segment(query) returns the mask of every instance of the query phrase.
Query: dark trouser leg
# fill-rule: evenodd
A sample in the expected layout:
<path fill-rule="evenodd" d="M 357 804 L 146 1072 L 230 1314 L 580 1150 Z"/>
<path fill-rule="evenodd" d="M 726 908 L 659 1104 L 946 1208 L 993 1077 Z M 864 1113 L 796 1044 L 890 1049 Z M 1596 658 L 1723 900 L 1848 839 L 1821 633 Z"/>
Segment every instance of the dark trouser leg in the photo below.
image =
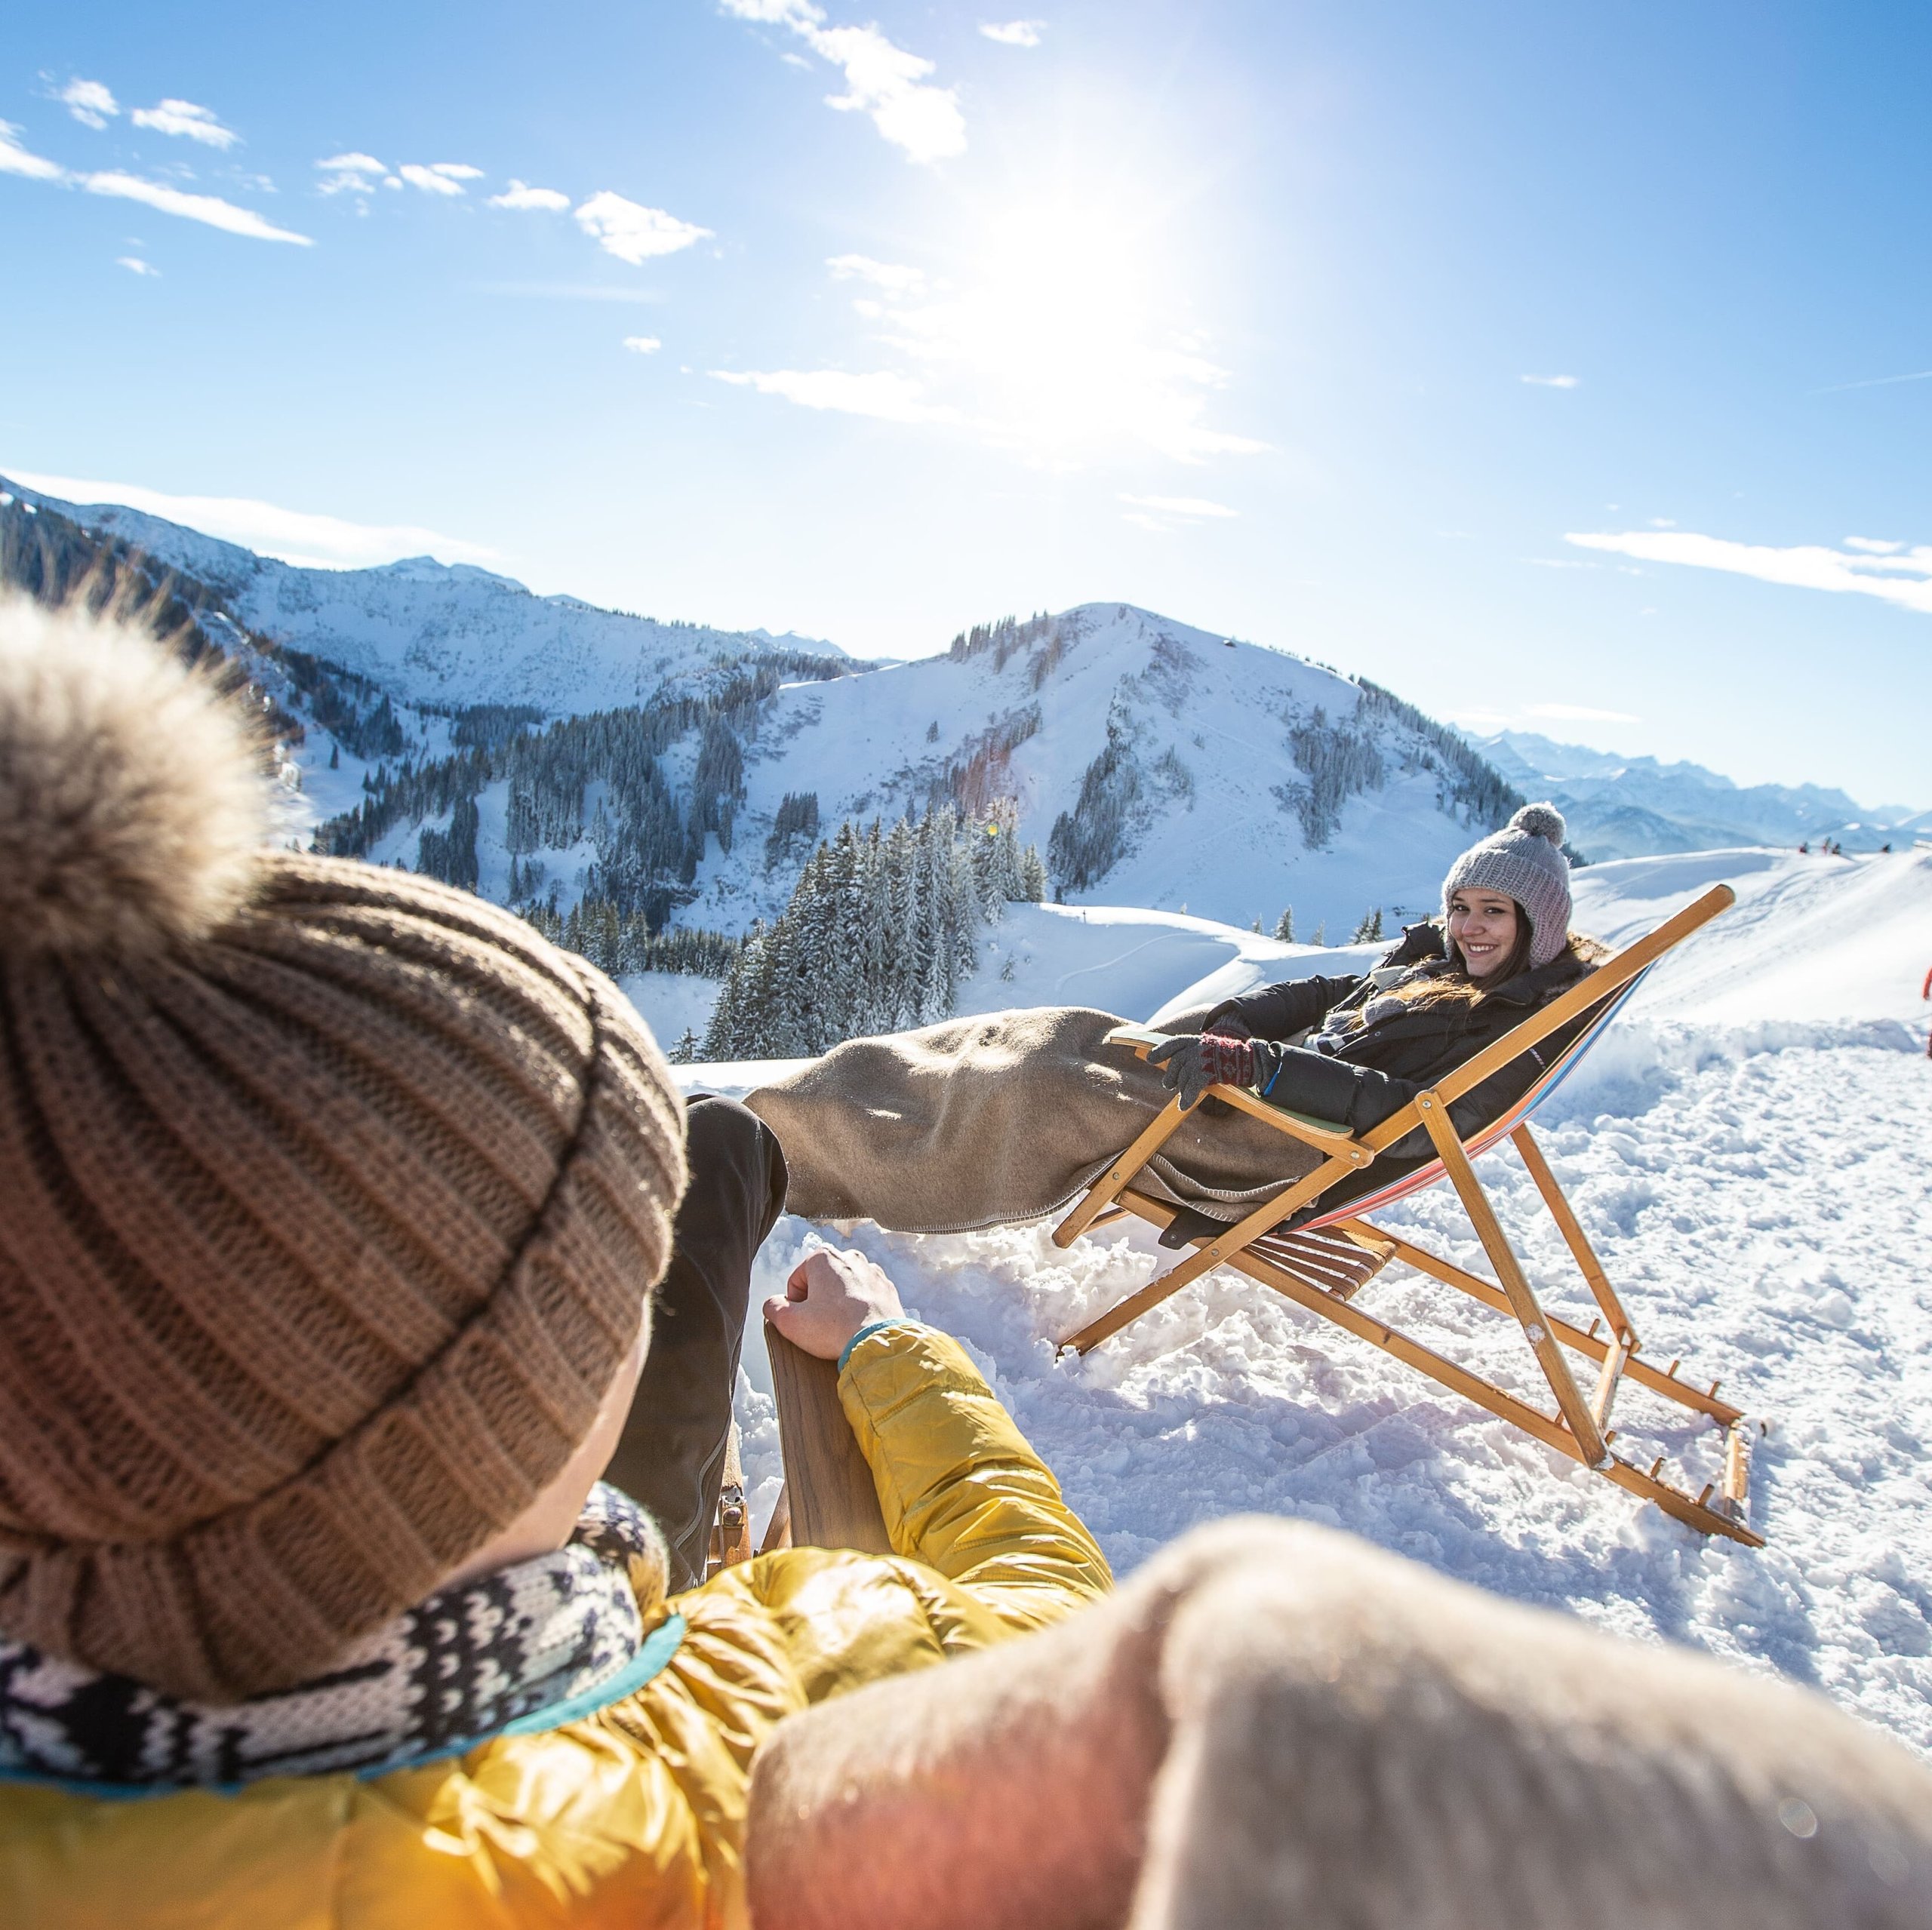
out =
<path fill-rule="evenodd" d="M 670 1551 L 670 1584 L 673 1592 L 702 1582 L 721 1480 L 754 1256 L 784 1206 L 786 1166 L 776 1136 L 754 1114 L 735 1101 L 706 1094 L 688 1106 L 687 1145 L 691 1180 L 675 1221 L 672 1262 L 655 1298 L 652 1339 L 631 1412 L 605 1478 L 645 1505 L 663 1530 Z"/>

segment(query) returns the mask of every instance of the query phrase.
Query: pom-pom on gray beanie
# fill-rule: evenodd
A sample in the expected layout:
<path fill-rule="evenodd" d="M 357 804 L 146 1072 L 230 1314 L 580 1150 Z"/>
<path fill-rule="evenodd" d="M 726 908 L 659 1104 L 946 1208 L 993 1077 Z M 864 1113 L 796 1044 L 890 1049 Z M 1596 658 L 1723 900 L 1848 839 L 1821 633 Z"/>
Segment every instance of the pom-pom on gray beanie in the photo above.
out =
<path fill-rule="evenodd" d="M 1561 849 L 1567 831 L 1564 819 L 1552 804 L 1541 802 L 1525 806 L 1515 814 L 1506 827 L 1469 848 L 1455 861 L 1443 882 L 1443 905 L 1445 918 L 1453 894 L 1464 889 L 1491 890 L 1513 899 L 1528 918 L 1531 930 L 1529 963 L 1532 968 L 1549 963 L 1562 951 L 1567 939 L 1571 911 L 1570 866 Z"/>
<path fill-rule="evenodd" d="M 0 1634 L 187 1698 L 223 1702 L 300 1682 L 434 1589 L 534 1500 L 571 1459 L 632 1345 L 667 1255 L 685 1167 L 681 1099 L 652 1038 L 612 984 L 503 910 L 425 877 L 272 848 L 269 798 L 242 711 L 133 624 L 0 596 Z"/>

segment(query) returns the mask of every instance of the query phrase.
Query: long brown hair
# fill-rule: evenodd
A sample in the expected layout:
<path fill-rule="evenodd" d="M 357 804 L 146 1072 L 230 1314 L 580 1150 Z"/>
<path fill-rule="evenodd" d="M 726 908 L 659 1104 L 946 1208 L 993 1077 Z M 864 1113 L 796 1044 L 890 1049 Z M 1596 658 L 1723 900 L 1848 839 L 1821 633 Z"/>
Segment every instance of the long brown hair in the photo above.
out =
<path fill-rule="evenodd" d="M 1469 975 L 1459 947 L 1447 933 L 1445 918 L 1444 930 L 1444 951 L 1452 970 L 1446 973 L 1417 977 L 1407 984 L 1392 988 L 1391 994 L 1417 1006 L 1454 1002 L 1473 1004 L 1527 969 L 1534 938 L 1531 921 L 1519 903 L 1516 905 L 1516 938 L 1499 970 L 1479 981 Z"/>

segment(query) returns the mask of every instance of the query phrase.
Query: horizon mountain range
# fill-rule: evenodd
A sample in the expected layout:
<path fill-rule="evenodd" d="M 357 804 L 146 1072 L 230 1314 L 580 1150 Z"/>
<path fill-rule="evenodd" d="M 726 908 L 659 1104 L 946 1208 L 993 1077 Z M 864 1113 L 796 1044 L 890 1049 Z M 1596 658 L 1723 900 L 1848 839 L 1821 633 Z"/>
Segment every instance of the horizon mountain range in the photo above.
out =
<path fill-rule="evenodd" d="M 291 721 L 309 822 L 327 847 L 453 874 L 497 901 L 569 905 L 592 890 L 665 923 L 737 933 L 778 913 L 816 837 L 949 802 L 971 815 L 1006 797 L 1065 902 L 1133 904 L 1271 930 L 1289 907 L 1299 936 L 1340 942 L 1367 917 L 1411 918 L 1432 908 L 1447 862 L 1529 796 L 1549 795 L 1571 819 L 1572 848 L 1601 858 L 1842 835 L 1870 846 L 1924 826 L 1926 814 L 1875 813 L 1819 786 L 1740 788 L 1697 765 L 1620 758 L 1513 732 L 1473 739 L 1450 730 L 1369 681 L 1116 603 L 975 627 L 942 653 L 891 662 L 854 659 L 824 640 L 655 620 L 531 592 L 506 576 L 423 558 L 349 571 L 287 564 L 124 506 L 69 504 L 0 478 L 0 502 L 19 576 L 35 516 L 72 530 L 76 572 L 88 547 L 140 555 L 173 574 L 211 641 L 238 655 Z M 560 788 L 543 803 L 543 843 L 531 843 L 531 772 L 555 770 Z M 543 739 L 507 758 L 509 735 Z M 633 720 L 584 733 L 598 714 Z"/>

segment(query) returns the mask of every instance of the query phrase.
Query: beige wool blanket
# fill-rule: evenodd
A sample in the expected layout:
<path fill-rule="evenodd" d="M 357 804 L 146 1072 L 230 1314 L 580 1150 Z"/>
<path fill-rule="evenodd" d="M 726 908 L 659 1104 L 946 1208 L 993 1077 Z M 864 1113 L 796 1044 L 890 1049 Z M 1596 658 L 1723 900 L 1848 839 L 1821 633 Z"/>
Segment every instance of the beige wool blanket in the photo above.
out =
<path fill-rule="evenodd" d="M 1006 1011 L 843 1043 L 792 1076 L 750 1093 L 746 1102 L 779 1136 L 789 1166 L 788 1211 L 817 1219 L 871 1219 L 891 1230 L 949 1234 L 1038 1218 L 1061 1208 L 1137 1136 L 1170 1099 L 1158 1069 L 1102 1040 L 1122 1019 L 1092 1008 L 1048 1007 Z M 1300 1143 L 1238 1112 L 1209 1118 L 1198 1109 L 1183 1122 L 1136 1184 L 1168 1200 L 1231 1222 L 1313 1169 L 1318 1157 Z M 1167 1023 L 1171 1031 L 1198 1030 L 1197 1014 Z"/>

